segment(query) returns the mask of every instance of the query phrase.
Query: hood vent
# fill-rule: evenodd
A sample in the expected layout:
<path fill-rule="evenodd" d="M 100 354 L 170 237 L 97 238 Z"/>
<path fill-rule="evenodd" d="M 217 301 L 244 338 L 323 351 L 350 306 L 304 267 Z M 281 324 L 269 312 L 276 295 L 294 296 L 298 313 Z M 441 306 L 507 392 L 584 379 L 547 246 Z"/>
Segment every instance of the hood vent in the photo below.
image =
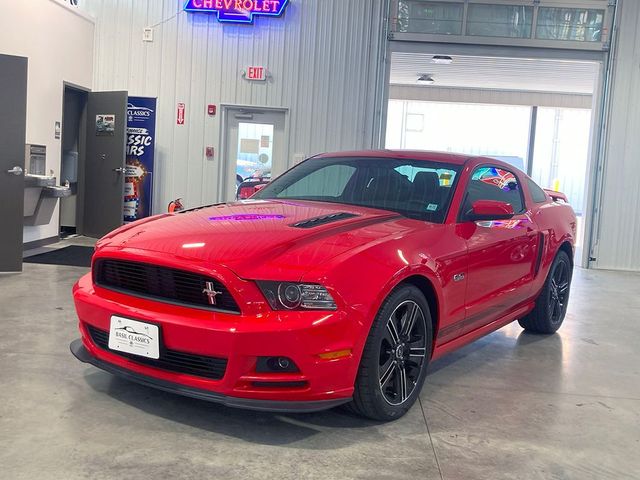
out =
<path fill-rule="evenodd" d="M 336 213 L 303 220 L 289 226 L 299 228 L 311 228 L 322 225 L 349 218 L 356 217 L 357 215 L 349 213 L 341 212 L 343 213 Z"/>

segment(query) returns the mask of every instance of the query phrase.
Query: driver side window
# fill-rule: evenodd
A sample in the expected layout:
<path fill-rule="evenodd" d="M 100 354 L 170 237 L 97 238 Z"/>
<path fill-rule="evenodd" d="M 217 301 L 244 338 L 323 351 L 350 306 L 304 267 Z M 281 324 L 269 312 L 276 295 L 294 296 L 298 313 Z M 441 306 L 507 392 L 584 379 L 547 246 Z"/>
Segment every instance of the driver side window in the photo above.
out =
<path fill-rule="evenodd" d="M 473 203 L 479 200 L 493 200 L 511 204 L 515 213 L 518 214 L 525 212 L 525 207 L 520 184 L 515 174 L 508 170 L 496 167 L 488 166 L 483 166 L 478 168 L 474 171 L 467 187 L 460 217 L 464 217 L 471 210 Z"/>

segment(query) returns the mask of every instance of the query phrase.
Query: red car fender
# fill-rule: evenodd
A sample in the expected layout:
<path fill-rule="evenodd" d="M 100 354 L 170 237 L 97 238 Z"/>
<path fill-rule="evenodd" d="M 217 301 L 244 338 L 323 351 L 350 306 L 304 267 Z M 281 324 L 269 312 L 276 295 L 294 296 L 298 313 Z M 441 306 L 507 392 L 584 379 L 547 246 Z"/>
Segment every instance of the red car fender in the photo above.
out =
<path fill-rule="evenodd" d="M 544 240 L 544 246 L 539 269 L 535 277 L 532 290 L 537 296 L 543 287 L 552 264 L 561 246 L 565 243 L 571 245 L 571 253 L 570 257 L 574 264 L 575 244 L 577 221 L 575 215 L 571 207 L 567 204 L 560 204 L 549 202 L 539 206 L 533 213 L 531 218 L 536 224 Z M 558 221 L 559 216 L 565 217 L 562 222 Z M 564 224 L 568 228 L 560 230 Z"/>
<path fill-rule="evenodd" d="M 367 337 L 376 316 L 384 301 L 395 288 L 403 282 L 414 276 L 420 276 L 430 283 L 435 294 L 436 303 L 435 307 L 436 312 L 440 312 L 441 296 L 441 282 L 436 273 L 430 269 L 427 262 L 407 265 L 381 261 L 376 264 L 376 269 L 372 268 L 362 273 L 367 282 L 352 282 L 353 276 L 342 274 L 340 270 L 352 270 L 351 264 L 356 265 L 362 262 L 360 255 L 356 255 L 348 261 L 338 264 L 337 269 L 329 272 L 324 272 L 319 276 L 306 274 L 303 280 L 325 284 L 333 294 L 340 298 L 342 292 L 348 291 L 347 295 L 350 304 L 342 307 L 352 311 L 350 317 L 358 322 L 357 328 L 364 330 L 363 335 L 356 335 L 358 342 L 353 345 L 353 355 L 357 360 L 356 365 L 358 365 L 362 354 Z M 436 318 L 436 331 L 439 324 L 438 314 L 432 312 Z M 376 290 L 376 294 L 372 302 L 371 290 Z M 352 372 L 355 378 L 357 369 Z"/>
<path fill-rule="evenodd" d="M 430 305 L 431 309 L 430 313 L 435 327 L 432 332 L 434 346 L 436 336 L 440 323 L 439 312 L 441 311 L 440 306 L 442 303 L 442 290 L 441 281 L 435 273 L 425 265 L 412 265 L 406 266 L 397 272 L 382 289 L 369 313 L 372 322 L 383 302 L 396 287 L 413 277 L 422 277 L 430 284 L 434 293 L 435 305 Z M 426 302 L 430 303 L 428 297 Z"/>

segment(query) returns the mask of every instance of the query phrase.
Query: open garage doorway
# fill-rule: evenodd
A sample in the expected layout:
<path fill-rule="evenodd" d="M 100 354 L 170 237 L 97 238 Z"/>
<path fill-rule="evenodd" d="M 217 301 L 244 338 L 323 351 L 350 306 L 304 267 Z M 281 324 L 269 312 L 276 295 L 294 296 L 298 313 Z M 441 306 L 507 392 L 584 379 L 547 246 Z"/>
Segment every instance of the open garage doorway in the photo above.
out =
<path fill-rule="evenodd" d="M 589 209 L 589 184 L 595 125 L 593 112 L 599 101 L 598 89 L 602 63 L 595 61 L 554 58 L 533 58 L 501 56 L 446 54 L 436 50 L 420 52 L 392 52 L 385 144 L 386 148 L 430 150 L 487 156 L 503 160 L 526 172 L 541 186 L 566 193 L 579 221 L 576 257 L 579 263 L 586 264 L 585 245 L 585 226 Z"/>

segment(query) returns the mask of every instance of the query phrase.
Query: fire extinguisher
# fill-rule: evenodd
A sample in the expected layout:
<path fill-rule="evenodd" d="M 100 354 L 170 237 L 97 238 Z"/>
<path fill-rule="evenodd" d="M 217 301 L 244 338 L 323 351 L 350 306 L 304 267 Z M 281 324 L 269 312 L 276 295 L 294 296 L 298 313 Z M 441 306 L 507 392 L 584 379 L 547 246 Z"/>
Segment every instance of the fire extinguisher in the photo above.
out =
<path fill-rule="evenodd" d="M 168 206 L 168 212 L 171 213 L 177 212 L 185 209 L 182 203 L 182 199 L 178 197 L 178 199 L 171 201 Z"/>

